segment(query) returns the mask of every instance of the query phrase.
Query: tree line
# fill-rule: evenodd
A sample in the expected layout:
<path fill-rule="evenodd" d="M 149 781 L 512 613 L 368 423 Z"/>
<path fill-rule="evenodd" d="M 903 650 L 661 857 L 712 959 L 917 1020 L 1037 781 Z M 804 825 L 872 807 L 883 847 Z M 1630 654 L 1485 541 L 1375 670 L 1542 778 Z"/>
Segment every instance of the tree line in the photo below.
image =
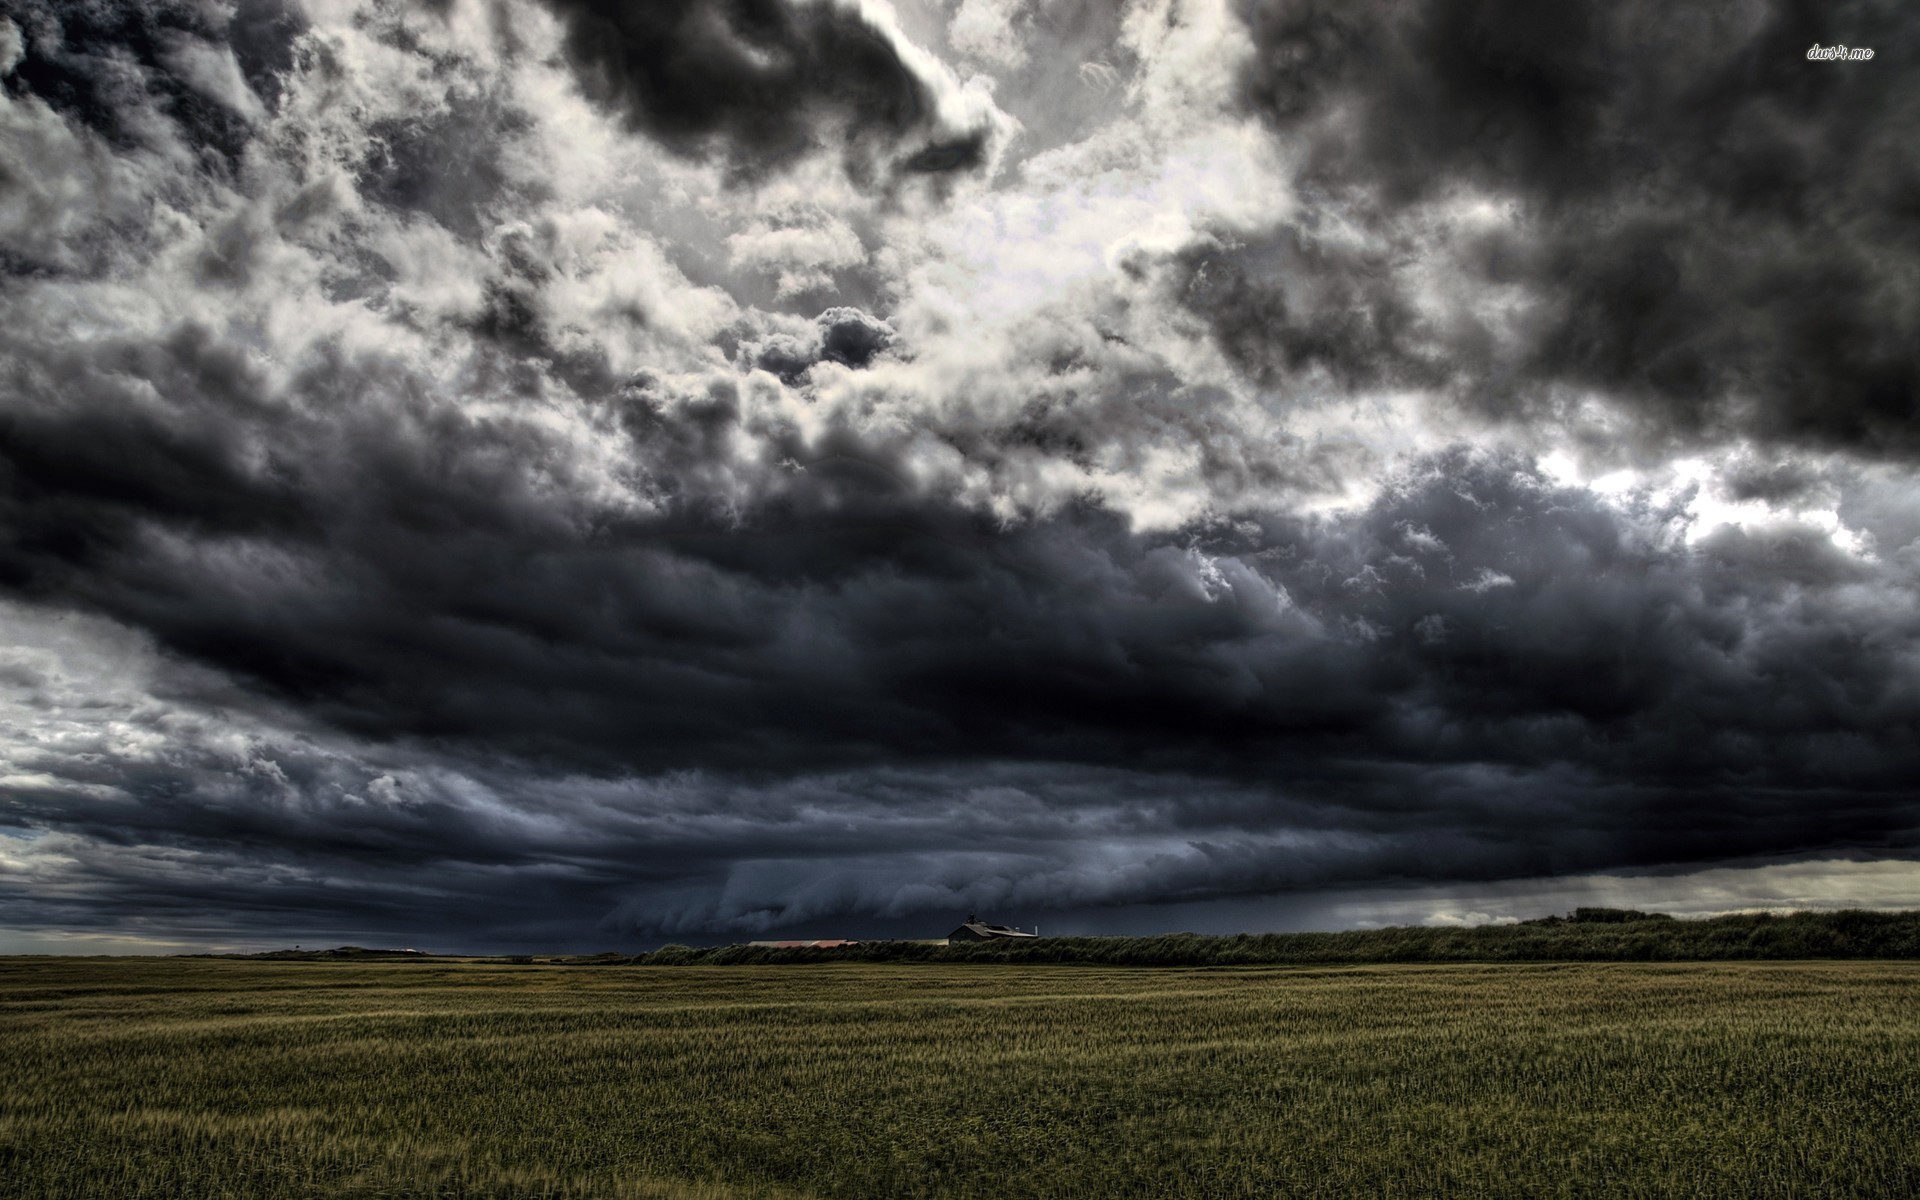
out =
<path fill-rule="evenodd" d="M 920 941 L 870 941 L 835 947 L 782 947 L 731 945 L 700 948 L 674 944 L 631 957 L 601 956 L 596 963 L 668 966 L 849 962 L 1014 963 L 1138 966 L 1205 966 L 1440 962 L 1769 960 L 1920 958 L 1920 911 L 1879 912 L 1862 910 L 1742 914 L 1695 920 L 1624 909 L 1580 908 L 1568 914 L 1511 924 L 1470 927 L 1405 926 L 1336 932 L 1217 935 L 1179 933 L 1151 936 L 1050 937 L 947 945 Z"/>

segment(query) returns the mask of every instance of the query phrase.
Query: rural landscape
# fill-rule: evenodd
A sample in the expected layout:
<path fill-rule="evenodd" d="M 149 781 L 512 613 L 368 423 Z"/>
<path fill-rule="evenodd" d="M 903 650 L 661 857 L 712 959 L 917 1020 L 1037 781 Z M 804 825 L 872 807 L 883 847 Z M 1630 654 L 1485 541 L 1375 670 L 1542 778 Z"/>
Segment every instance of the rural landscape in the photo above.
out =
<path fill-rule="evenodd" d="M 1920 1198 L 1920 3 L 1896 0 L 0 0 L 0 1200 L 1812 1200 Z"/>
<path fill-rule="evenodd" d="M 306 957 L 0 958 L 0 1155 L 8 1198 L 177 1197 L 696 1200 L 930 1197 L 1892 1197 L 1920 1191 L 1920 913 L 1677 922 L 1640 914 L 1538 925 L 1531 945 L 1504 931 L 1399 930 L 1255 938 L 1073 939 L 1017 945 L 854 947 L 749 956 L 745 949 L 508 961 L 326 950 Z M 1727 961 L 1643 961 L 1717 948 Z"/>

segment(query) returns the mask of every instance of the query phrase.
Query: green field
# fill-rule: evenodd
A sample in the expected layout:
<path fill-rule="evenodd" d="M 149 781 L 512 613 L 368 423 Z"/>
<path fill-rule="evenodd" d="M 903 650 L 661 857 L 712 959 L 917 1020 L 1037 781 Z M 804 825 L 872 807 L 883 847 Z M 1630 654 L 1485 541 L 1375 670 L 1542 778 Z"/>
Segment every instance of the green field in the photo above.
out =
<path fill-rule="evenodd" d="M 164 960 L 0 959 L 0 1195 L 7 1197 L 711 1197 L 1834 1196 L 1920 1195 L 1920 963 L 1539 964 L 1173 969 L 921 964 L 702 968 L 593 968 L 440 962 L 355 964 Z"/>

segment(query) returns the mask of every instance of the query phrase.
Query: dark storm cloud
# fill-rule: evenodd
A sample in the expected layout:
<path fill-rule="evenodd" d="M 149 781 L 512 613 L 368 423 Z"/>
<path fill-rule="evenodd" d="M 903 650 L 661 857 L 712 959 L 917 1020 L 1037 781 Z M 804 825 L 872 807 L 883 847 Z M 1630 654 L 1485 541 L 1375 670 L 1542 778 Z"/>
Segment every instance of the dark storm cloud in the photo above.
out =
<path fill-rule="evenodd" d="M 229 932 L 462 930 L 509 943 L 769 928 L 1000 905 L 1043 911 L 1841 852 L 1911 857 L 1920 847 L 1920 715 L 1912 490 L 1868 461 L 1905 452 L 1913 241 L 1898 139 L 1912 105 L 1900 71 L 1767 57 L 1792 38 L 1893 42 L 1872 8 L 1844 32 L 1782 7 L 1646 44 L 1638 8 L 1259 7 L 1246 10 L 1262 54 L 1238 93 L 1281 137 L 1299 196 L 1257 221 L 1182 215 L 1179 234 L 1117 238 L 1143 223 L 1126 164 L 1160 133 L 1050 156 L 1055 192 L 986 198 L 948 229 L 939 188 L 916 213 L 858 194 L 778 198 L 799 155 L 839 151 L 861 173 L 964 170 L 990 147 L 938 111 L 954 84 L 851 4 L 554 4 L 516 38 L 459 27 L 475 9 L 390 10 L 311 33 L 277 9 L 243 5 L 230 21 L 164 5 L 15 9 L 24 54 L 2 101 L 36 157 L 0 182 L 10 253 L 38 237 L 93 274 L 40 272 L 0 297 L 0 626 L 0 726 L 0 899 L 10 923 Z M 1701 446 L 1711 479 L 1604 493 L 1555 481 L 1533 454 L 1577 429 L 1554 390 L 1589 387 L 1642 415 L 1627 433 Z M 1393 451 L 1327 416 L 1352 394 L 1405 390 L 1529 418 L 1523 444 L 1469 449 L 1417 428 Z M 1024 260 L 980 300 L 965 238 L 1059 232 L 1100 274 L 1070 288 Z M 1113 36 L 1108 8 L 1008 8 L 1018 27 L 1086 53 Z M 622 159 L 600 181 L 556 158 L 574 133 L 613 155 L 672 148 L 685 198 Z M 1061 72 L 1037 52 L 1009 89 L 1038 105 Z M 725 292 L 734 261 L 788 307 L 769 312 Z M 565 72 L 628 127 L 608 144 Z M 1107 113 L 1080 93 L 1041 144 Z M 1484 198 L 1516 220 L 1457 221 L 1446 205 Z M 235 125 L 205 124 L 189 97 L 227 96 Z M 1158 101 L 1091 73 L 1129 113 Z M 680 251 L 713 267 L 697 288 L 670 265 Z M 1751 505 L 1750 520 L 1708 527 L 1712 506 Z M 523 53 L 538 36 L 560 38 L 567 60 Z"/>
<path fill-rule="evenodd" d="M 1331 244 L 1296 226 L 1288 224 L 1251 239 L 1229 235 L 1206 235 L 1171 257 L 1172 283 L 1184 305 L 1207 316 L 1223 352 L 1253 380 L 1264 387 L 1284 387 L 1292 381 L 1317 374 L 1345 390 L 1412 385 L 1434 386 L 1471 367 L 1470 347 L 1460 344 L 1437 346 L 1412 304 L 1400 294 L 1391 252 Z M 1146 255 L 1138 255 L 1125 266 L 1143 278 L 1153 268 Z"/>
<path fill-rule="evenodd" d="M 5 79 L 9 95 L 33 95 L 124 148 L 146 144 L 156 133 L 146 123 L 156 111 L 194 143 L 232 161 L 253 135 L 247 112 L 237 109 L 234 97 L 222 94 L 196 50 L 230 54 L 246 87 L 269 104 L 279 94 L 279 79 L 292 63 L 291 45 L 305 23 L 297 11 L 276 0 L 246 0 L 228 10 L 172 0 L 103 0 L 97 3 L 61 5 L 34 0 L 10 0 L 0 11 L 20 28 L 25 38 L 22 57 Z"/>
<path fill-rule="evenodd" d="M 1553 384 L 1595 389 L 1637 410 L 1656 432 L 1699 440 L 1730 432 L 1911 458 L 1920 421 L 1920 362 L 1909 331 L 1920 310 L 1920 176 L 1903 147 L 1920 131 L 1920 88 L 1914 73 L 1884 60 L 1912 43 L 1915 27 L 1906 6 L 1874 0 L 1831 5 L 1778 0 L 1699 7 L 1630 3 L 1329 3 L 1288 1 L 1244 6 L 1257 51 L 1243 79 L 1244 101 L 1302 156 L 1297 183 L 1308 197 L 1337 207 L 1389 239 L 1413 235 L 1426 204 L 1465 196 L 1512 207 L 1511 225 L 1457 236 L 1451 247 L 1468 286 L 1521 288 L 1528 314 L 1518 344 L 1484 365 L 1485 331 L 1434 329 L 1458 366 L 1478 367 L 1464 394 L 1495 412 L 1532 413 Z M 1295 365 L 1305 357 L 1352 373 L 1356 356 L 1376 374 L 1423 372 L 1389 336 L 1406 305 L 1375 290 L 1346 298 L 1347 327 L 1329 344 L 1324 320 L 1295 312 L 1283 286 L 1270 282 L 1255 308 L 1273 317 L 1275 346 Z M 1200 308 L 1218 315 L 1230 350 L 1246 323 L 1238 293 L 1201 292 Z M 1809 47 L 1836 44 L 1888 48 L 1871 64 L 1808 62 Z M 1305 279 L 1327 279 L 1327 269 L 1306 261 Z"/>
<path fill-rule="evenodd" d="M 535 421 L 467 416 L 435 404 L 401 365 L 375 360 L 317 362 L 281 396 L 240 359 L 188 331 L 162 347 L 95 348 L 35 363 L 36 395 L 13 383 L 0 441 L 6 464 L 3 574 L 16 596 L 103 613 L 356 738 L 607 778 L 696 769 L 749 779 L 917 762 L 967 780 L 969 763 L 1024 762 L 1169 775 L 1248 797 L 1230 817 L 1174 803 L 1162 832 L 1269 829 L 1277 816 L 1373 839 L 1364 850 L 1277 859 L 1225 843 L 1206 859 L 1221 890 L 1394 876 L 1437 880 L 1817 848 L 1904 845 L 1916 822 L 1920 705 L 1903 650 L 1917 632 L 1909 587 L 1842 552 L 1818 529 L 1726 530 L 1690 548 L 1672 536 L 1679 508 L 1622 511 L 1547 480 L 1522 459 L 1458 451 L 1417 465 L 1363 512 L 1339 519 L 1248 513 L 1164 535 L 1141 534 L 1097 504 L 1009 527 L 910 483 L 914 469 L 887 435 L 842 426 L 812 438 L 751 429 L 738 385 L 718 381 L 703 395 L 626 392 L 607 414 L 660 509 L 624 515 L 587 505 L 562 443 Z M 417 854 L 406 831 L 443 826 L 430 853 L 483 860 L 507 842 L 460 851 L 467 814 L 433 808 L 353 826 L 359 858 Z M 241 839 L 257 808 L 222 805 L 207 837 Z M 119 779 L 141 795 L 186 796 L 185 784 Z M 190 826 L 164 801 L 143 810 L 156 829 Z M 266 838 L 296 852 L 309 834 L 283 826 Z M 827 313 L 823 330 L 868 323 Z"/>
<path fill-rule="evenodd" d="M 781 331 L 743 342 L 742 357 L 748 365 L 773 373 L 789 383 L 798 383 L 817 362 L 831 362 L 852 368 L 864 368 L 895 342 L 895 333 L 887 323 L 856 308 L 841 305 L 818 315 L 814 330 L 804 334 Z"/>
<path fill-rule="evenodd" d="M 477 239 L 491 224 L 486 209 L 510 184 L 498 160 L 502 145 L 525 128 L 525 116 L 501 108 L 488 96 L 455 96 L 447 111 L 424 118 L 388 119 L 370 125 L 370 150 L 358 174 L 361 193 L 369 199 L 403 210 L 423 212 L 456 234 Z"/>
<path fill-rule="evenodd" d="M 638 5 L 611 0 L 547 0 L 567 28 L 566 53 L 589 95 L 623 115 L 628 124 L 683 154 L 721 157 L 737 175 L 755 176 L 837 143 L 856 177 L 869 175 L 870 143 L 877 140 L 886 152 L 903 145 L 895 165 L 907 173 L 941 173 L 973 169 L 985 161 L 991 130 L 983 124 L 969 129 L 942 129 L 936 92 L 902 56 L 893 36 L 851 2 L 797 3 L 792 0 L 672 0 Z"/>
<path fill-rule="evenodd" d="M 1805 463 L 1792 459 L 1764 460 L 1750 458 L 1734 465 L 1726 474 L 1726 485 L 1731 496 L 1737 500 L 1761 500 L 1774 503 L 1789 502 L 1810 498 L 1831 498 L 1832 487 L 1820 474 Z"/>

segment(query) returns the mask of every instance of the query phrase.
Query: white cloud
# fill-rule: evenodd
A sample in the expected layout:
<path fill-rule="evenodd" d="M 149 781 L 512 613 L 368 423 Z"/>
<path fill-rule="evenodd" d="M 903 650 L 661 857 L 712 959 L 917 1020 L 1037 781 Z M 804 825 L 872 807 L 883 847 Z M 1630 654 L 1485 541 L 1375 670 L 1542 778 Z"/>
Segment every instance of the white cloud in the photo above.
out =
<path fill-rule="evenodd" d="M 1017 68 L 1024 65 L 1028 59 L 1027 32 L 1019 27 L 1018 20 L 1029 6 L 1030 0 L 961 0 L 947 24 L 948 41 L 958 53 L 1003 68 Z"/>
<path fill-rule="evenodd" d="M 1695 918 L 1756 911 L 1920 908 L 1920 861 L 1863 858 L 1713 867 L 1664 873 L 1586 874 L 1554 878 L 1326 897 L 1317 905 L 1334 927 L 1366 927 L 1395 924 L 1459 925 L 1501 923 L 1567 913 L 1578 907 L 1615 907 Z"/>

